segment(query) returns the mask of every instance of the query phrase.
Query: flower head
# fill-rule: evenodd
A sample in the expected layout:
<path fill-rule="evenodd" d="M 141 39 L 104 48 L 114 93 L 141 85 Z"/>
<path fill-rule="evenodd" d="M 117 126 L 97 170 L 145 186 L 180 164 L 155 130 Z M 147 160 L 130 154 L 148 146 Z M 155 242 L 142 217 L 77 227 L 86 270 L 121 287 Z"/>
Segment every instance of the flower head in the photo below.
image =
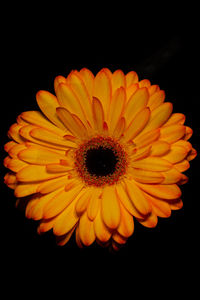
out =
<path fill-rule="evenodd" d="M 179 186 L 187 182 L 188 178 L 182 173 L 190 167 L 189 161 L 197 155 L 188 139 L 192 136 L 192 129 L 184 125 L 185 117 L 182 113 L 172 113 L 172 106 L 171 102 L 165 102 L 165 92 L 156 85 L 152 85 L 148 79 L 139 81 L 136 73 L 132 71 L 125 75 L 120 69 L 112 73 L 107 68 L 101 69 L 95 77 L 88 69 L 84 68 L 79 71 L 72 71 L 67 78 L 60 76 L 56 77 L 54 83 L 55 95 L 45 91 L 39 91 L 36 96 L 37 102 L 41 111 L 27 111 L 20 114 L 17 118 L 17 122 L 10 127 L 8 134 L 11 139 L 4 147 L 8 154 L 4 161 L 4 165 L 10 170 L 5 177 L 5 183 L 14 190 L 14 194 L 18 198 L 17 205 L 26 202 L 25 212 L 27 217 L 39 221 L 38 233 L 42 233 L 52 229 L 57 238 L 58 244 L 63 245 L 67 243 L 75 230 L 77 245 L 91 245 L 95 240 L 101 244 L 109 242 L 116 248 L 130 237 L 134 230 L 134 219 L 147 227 L 155 227 L 159 217 L 169 217 L 172 210 L 180 209 L 183 205 Z"/>

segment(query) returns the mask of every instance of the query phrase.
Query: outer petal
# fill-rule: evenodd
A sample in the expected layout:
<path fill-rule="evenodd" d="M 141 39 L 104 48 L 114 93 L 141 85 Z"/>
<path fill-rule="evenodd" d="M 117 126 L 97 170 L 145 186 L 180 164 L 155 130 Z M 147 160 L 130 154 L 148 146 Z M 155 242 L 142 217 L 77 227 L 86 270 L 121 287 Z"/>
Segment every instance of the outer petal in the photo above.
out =
<path fill-rule="evenodd" d="M 82 243 L 86 246 L 88 246 L 92 244 L 95 240 L 95 234 L 94 227 L 94 223 L 88 218 L 87 213 L 84 213 L 81 217 L 79 223 L 79 236 Z"/>

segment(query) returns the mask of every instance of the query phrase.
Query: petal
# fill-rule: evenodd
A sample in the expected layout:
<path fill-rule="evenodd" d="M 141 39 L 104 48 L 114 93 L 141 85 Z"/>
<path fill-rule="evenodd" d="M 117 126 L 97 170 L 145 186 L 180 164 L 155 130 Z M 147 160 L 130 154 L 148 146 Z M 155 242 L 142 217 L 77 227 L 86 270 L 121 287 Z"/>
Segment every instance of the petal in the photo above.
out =
<path fill-rule="evenodd" d="M 180 113 L 173 113 L 168 120 L 164 125 L 164 126 L 168 126 L 174 124 L 178 124 L 183 125 L 185 121 L 185 115 Z"/>
<path fill-rule="evenodd" d="M 15 144 L 8 152 L 8 153 L 11 158 L 15 158 L 18 159 L 18 155 L 20 151 L 27 149 L 26 145 L 24 144 Z"/>
<path fill-rule="evenodd" d="M 143 88 L 136 90 L 136 92 L 132 95 L 128 101 L 127 106 L 126 105 L 124 116 L 126 120 L 127 125 L 131 124 L 130 123 L 137 114 L 140 111 L 146 107 L 149 98 L 149 94 L 147 88 Z"/>
<path fill-rule="evenodd" d="M 59 105 L 56 97 L 52 94 L 46 91 L 40 90 L 36 95 L 36 99 L 39 107 L 46 117 L 54 124 L 60 128 L 65 129 L 64 125 L 62 123 L 58 118 L 57 114 L 56 113 L 56 109 Z"/>
<path fill-rule="evenodd" d="M 14 124 L 10 126 L 8 133 L 9 138 L 13 139 L 15 142 L 20 143 L 24 143 L 24 139 L 20 136 L 19 132 L 22 127 L 22 125 L 17 125 L 19 124 L 15 123 Z"/>
<path fill-rule="evenodd" d="M 166 160 L 163 159 L 159 157 L 148 157 L 141 160 L 139 160 L 132 162 L 132 166 L 135 168 L 138 168 L 151 171 L 165 171 L 169 170 L 172 166 L 172 164 Z"/>
<path fill-rule="evenodd" d="M 188 151 L 183 147 L 182 146 L 178 146 L 172 145 L 170 150 L 167 154 L 163 156 L 163 159 L 165 159 L 174 164 L 179 162 L 183 160 L 187 155 Z"/>
<path fill-rule="evenodd" d="M 162 104 L 161 105 L 151 112 L 151 116 L 149 120 L 149 122 L 146 127 L 144 131 L 145 132 L 147 132 L 158 128 L 162 126 L 167 120 L 171 114 L 172 112 L 173 107 L 171 103 L 167 102 Z"/>
<path fill-rule="evenodd" d="M 151 212 L 151 207 L 148 202 L 144 196 L 144 195 L 141 189 L 135 184 L 133 180 L 126 180 L 125 183 L 127 193 L 130 199 L 133 203 L 136 208 L 141 214 L 145 215 Z"/>
<path fill-rule="evenodd" d="M 46 171 L 49 173 L 65 173 L 69 171 L 70 170 L 72 170 L 72 166 L 68 165 L 63 165 L 59 163 L 58 164 L 54 163 L 49 163 L 51 164 L 47 164 L 46 167 Z"/>
<path fill-rule="evenodd" d="M 162 185 L 157 184 L 155 185 L 145 184 L 137 183 L 138 186 L 143 190 L 151 195 L 161 199 L 165 199 L 168 200 L 180 198 L 181 194 L 181 190 L 180 189 L 176 184 Z"/>
<path fill-rule="evenodd" d="M 129 197 L 126 191 L 126 187 L 125 187 L 121 184 L 117 184 L 116 187 L 116 193 L 118 198 L 127 211 L 132 215 L 136 217 L 141 217 L 141 215 L 136 208 L 134 204 Z"/>
<path fill-rule="evenodd" d="M 114 94 L 117 89 L 121 87 L 125 87 L 126 83 L 125 75 L 124 74 L 122 70 L 116 70 L 112 75 L 112 94 Z"/>
<path fill-rule="evenodd" d="M 76 209 L 76 213 L 79 215 L 81 215 L 86 209 L 89 201 L 92 196 L 93 190 L 93 188 L 86 188 L 88 189 L 83 189 L 80 193 L 77 200 L 75 208 Z"/>
<path fill-rule="evenodd" d="M 147 198 L 150 203 L 152 207 L 152 209 L 157 216 L 165 218 L 169 217 L 171 214 L 171 210 L 169 204 L 165 201 L 159 199 L 145 193 L 145 197 Z"/>
<path fill-rule="evenodd" d="M 138 113 L 132 121 L 126 130 L 125 129 L 123 140 L 126 142 L 131 140 L 135 138 L 145 127 L 150 117 L 150 112 L 149 108 L 145 108 L 139 112 Z"/>
<path fill-rule="evenodd" d="M 100 199 L 99 197 L 102 192 L 101 189 L 97 189 L 99 188 L 95 189 L 94 190 L 88 204 L 87 208 L 87 212 L 88 218 L 92 221 L 94 220 L 98 212 L 100 205 Z"/>
<path fill-rule="evenodd" d="M 136 152 L 134 153 L 133 154 L 131 160 L 134 161 L 140 160 L 145 158 L 149 156 L 150 155 L 151 147 L 151 146 L 148 147 L 144 149 L 144 148 L 139 149 L 141 148 L 135 148 Z"/>
<path fill-rule="evenodd" d="M 84 125 L 79 118 L 75 115 L 71 114 L 68 110 L 63 107 L 58 107 L 57 109 L 57 113 L 59 117 L 69 131 L 74 135 L 79 138 L 83 138 L 87 136 L 88 135 L 86 127 Z"/>
<path fill-rule="evenodd" d="M 14 159 L 10 159 L 7 164 L 8 165 L 4 165 L 12 171 L 14 172 L 18 172 L 22 170 L 23 168 L 28 166 L 28 164 L 18 159 L 16 159 L 12 158 Z"/>
<path fill-rule="evenodd" d="M 162 173 L 163 177 L 164 175 L 164 181 L 163 179 L 162 184 L 173 184 L 178 182 L 182 179 L 182 175 L 177 169 L 173 168 L 167 171 Z"/>
<path fill-rule="evenodd" d="M 186 160 L 184 160 L 174 165 L 176 169 L 180 172 L 183 172 L 190 168 L 190 163 Z"/>
<path fill-rule="evenodd" d="M 21 115 L 22 119 L 31 124 L 34 125 L 38 126 L 51 131 L 55 133 L 55 134 L 62 135 L 65 133 L 66 135 L 66 129 L 64 130 L 60 128 L 59 128 L 53 124 L 48 120 L 45 117 L 41 112 L 37 111 L 28 111 L 21 113 Z"/>
<path fill-rule="evenodd" d="M 93 116 L 95 129 L 96 129 L 98 133 L 102 133 L 103 132 L 104 118 L 104 113 L 102 104 L 101 104 L 100 100 L 94 97 L 93 96 L 92 106 Z"/>
<path fill-rule="evenodd" d="M 92 99 L 93 94 L 94 78 L 94 76 L 92 72 L 86 68 L 84 68 L 80 70 L 80 74 L 83 81 L 90 96 Z"/>
<path fill-rule="evenodd" d="M 133 175 L 134 180 L 138 181 L 142 183 L 161 183 L 163 181 L 164 177 L 161 173 L 157 172 L 150 171 L 139 169 L 132 168 L 130 169 L 131 173 L 132 177 Z"/>
<path fill-rule="evenodd" d="M 186 126 L 185 127 L 185 134 L 183 138 L 183 139 L 187 141 L 188 140 L 190 139 L 193 133 L 193 131 L 190 127 Z"/>
<path fill-rule="evenodd" d="M 157 141 L 153 143 L 151 147 L 151 156 L 161 156 L 169 152 L 170 150 L 170 144 L 164 141 Z"/>
<path fill-rule="evenodd" d="M 160 129 L 155 129 L 155 130 L 147 132 L 143 134 L 143 132 L 134 139 L 134 143 L 136 144 L 136 147 L 141 148 L 151 144 L 152 143 L 158 139 L 160 135 Z"/>
<path fill-rule="evenodd" d="M 110 79 L 108 75 L 103 68 L 96 76 L 94 80 L 94 92 L 93 90 L 94 97 L 98 98 L 101 102 L 104 110 L 106 120 L 107 120 L 108 114 L 108 110 L 110 103 L 112 94 L 112 90 L 111 83 Z"/>
<path fill-rule="evenodd" d="M 57 93 L 56 93 L 58 100 L 58 101 L 61 106 L 66 108 L 70 113 L 75 114 L 76 114 L 85 125 L 87 124 L 87 118 L 85 118 L 84 113 L 84 111 L 78 98 L 69 85 L 61 83 L 57 88 Z"/>
<path fill-rule="evenodd" d="M 71 202 L 71 203 L 61 214 L 57 216 L 54 224 L 53 229 L 54 234 L 59 236 L 62 235 L 63 235 L 70 231 L 75 225 L 78 222 L 79 218 L 75 210 L 76 200 L 75 200 Z"/>
<path fill-rule="evenodd" d="M 59 75 L 59 76 L 56 77 L 54 81 L 54 89 L 57 94 L 57 89 L 60 84 L 62 83 L 67 84 L 67 81 L 65 77 Z"/>
<path fill-rule="evenodd" d="M 127 73 L 125 77 L 126 77 L 126 87 L 128 87 L 134 83 L 137 83 L 138 81 L 138 76 L 136 72 L 134 71 L 129 71 L 131 72 Z"/>
<path fill-rule="evenodd" d="M 121 138 L 119 137 L 123 136 L 123 134 L 125 127 L 126 123 L 125 125 L 125 119 L 123 116 L 118 122 L 114 130 L 113 135 L 115 138 Z"/>
<path fill-rule="evenodd" d="M 163 103 L 165 99 L 165 92 L 162 90 L 160 90 L 156 92 L 149 97 L 148 106 L 151 110 L 151 111 L 155 109 Z"/>
<path fill-rule="evenodd" d="M 139 87 L 141 88 L 146 87 L 150 87 L 151 85 L 150 81 L 148 79 L 144 79 L 140 81 L 139 82 Z"/>
<path fill-rule="evenodd" d="M 83 186 L 82 184 L 76 184 L 78 185 L 74 185 L 71 189 L 66 192 L 65 190 L 62 190 L 51 199 L 44 208 L 44 211 L 43 218 L 48 219 L 53 217 L 57 215 L 67 207 L 76 197 L 79 193 Z"/>
<path fill-rule="evenodd" d="M 190 161 L 194 159 L 197 155 L 197 150 L 193 148 L 192 148 L 188 155 L 187 156 L 187 160 Z"/>
<path fill-rule="evenodd" d="M 13 141 L 10 141 L 8 142 L 4 145 L 4 149 L 7 153 L 8 152 L 15 146 L 19 144 Z"/>
<path fill-rule="evenodd" d="M 37 192 L 37 189 L 39 184 L 37 183 L 31 183 L 33 184 L 29 183 L 28 184 L 24 183 L 26 184 L 19 184 L 17 185 L 14 193 L 16 197 L 24 197 L 32 194 Z"/>
<path fill-rule="evenodd" d="M 56 237 L 56 241 L 57 245 L 62 246 L 66 244 L 70 239 L 76 227 L 75 225 L 68 233 L 62 236 L 58 236 Z"/>
<path fill-rule="evenodd" d="M 87 118 L 88 122 L 89 120 L 90 125 L 93 125 L 92 110 L 91 106 L 92 98 L 90 98 L 90 95 L 87 90 L 83 80 L 82 79 L 78 72 L 72 71 L 67 78 L 67 81 L 71 88 L 78 98 L 82 108 L 83 108 L 84 112 L 84 114 Z"/>
<path fill-rule="evenodd" d="M 183 137 L 185 133 L 185 126 L 179 125 L 169 125 L 171 126 L 163 127 L 160 130 L 160 140 L 163 140 L 169 143 L 173 143 L 177 141 Z"/>
<path fill-rule="evenodd" d="M 109 117 L 108 124 L 109 128 L 109 132 L 112 133 L 115 129 L 118 122 L 122 115 L 123 111 L 125 105 L 126 97 L 125 89 L 121 87 L 122 88 L 117 89 L 112 98 L 110 106 Z"/>
<path fill-rule="evenodd" d="M 113 229 L 117 228 L 120 222 L 120 209 L 119 202 L 116 195 L 114 186 L 105 186 L 103 190 L 102 199 L 102 217 L 104 222 L 109 228 Z"/>
<path fill-rule="evenodd" d="M 27 182 L 35 181 L 46 180 L 58 177 L 63 175 L 64 174 L 56 173 L 48 173 L 46 170 L 46 166 L 30 165 L 25 167 L 19 171 L 18 172 L 16 176 L 18 181 Z"/>
<path fill-rule="evenodd" d="M 81 217 L 79 223 L 79 236 L 81 241 L 85 246 L 89 246 L 90 245 L 95 241 L 95 237 L 94 226 L 93 222 L 88 218 L 87 213 L 84 213 Z"/>
<path fill-rule="evenodd" d="M 101 211 L 99 210 L 96 217 L 94 221 L 94 226 L 95 234 L 98 240 L 100 240 L 102 242 L 106 242 L 110 239 L 111 235 L 111 231 L 108 228 L 104 223 L 102 219 Z"/>
<path fill-rule="evenodd" d="M 52 145 L 55 145 L 62 149 L 65 148 L 65 150 L 70 147 L 71 148 L 76 148 L 77 146 L 76 144 L 71 141 L 66 140 L 64 137 L 54 134 L 54 133 L 42 128 L 37 127 L 39 128 L 34 128 L 29 131 L 31 137 L 42 142 L 42 145 L 44 145 L 48 144 L 49 147 L 52 147 Z M 22 133 L 24 132 L 20 131 L 20 135 Z M 26 129 L 24 128 L 23 128 L 24 130 Z M 29 130 L 28 127 L 27 130 Z M 33 141 L 34 143 L 34 140 Z"/>
<path fill-rule="evenodd" d="M 126 210 L 122 204 L 120 204 L 121 216 L 121 220 L 119 225 L 117 229 L 118 233 L 124 237 L 126 237 L 126 238 L 132 235 L 134 230 L 134 223 L 133 216 Z"/>
<path fill-rule="evenodd" d="M 43 182 L 38 185 L 37 192 L 41 193 L 42 194 L 46 194 L 54 191 L 60 188 L 65 186 L 68 180 L 68 175 L 66 175 L 61 177 L 53 179 Z"/>
<path fill-rule="evenodd" d="M 59 163 L 60 161 L 60 159 L 64 159 L 66 158 L 63 154 L 63 156 L 55 152 L 39 148 L 35 147 L 31 146 L 33 147 L 27 147 L 29 148 L 20 151 L 18 155 L 19 158 L 24 161 L 29 163 L 34 164 L 44 165 L 50 163 Z"/>
<path fill-rule="evenodd" d="M 137 220 L 141 223 L 140 224 L 148 228 L 152 228 L 156 227 L 157 223 L 158 223 L 158 219 L 155 213 L 153 212 L 147 216 L 147 218 L 140 220 L 139 219 Z"/>

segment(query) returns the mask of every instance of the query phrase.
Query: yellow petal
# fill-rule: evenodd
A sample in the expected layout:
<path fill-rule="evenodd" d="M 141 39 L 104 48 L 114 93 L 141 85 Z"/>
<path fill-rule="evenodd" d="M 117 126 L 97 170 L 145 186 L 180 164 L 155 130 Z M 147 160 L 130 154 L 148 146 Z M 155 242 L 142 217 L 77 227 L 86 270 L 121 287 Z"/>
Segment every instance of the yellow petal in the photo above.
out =
<path fill-rule="evenodd" d="M 117 229 L 118 233 L 124 237 L 126 237 L 126 238 L 132 235 L 134 230 L 134 225 L 133 216 L 124 208 L 122 204 L 120 204 L 121 216 L 121 220 L 119 225 Z"/>
<path fill-rule="evenodd" d="M 151 144 L 152 143 L 158 139 L 160 135 L 160 129 L 157 129 L 150 131 L 143 134 L 143 132 L 134 139 L 134 143 L 135 143 L 137 148 L 141 148 Z"/>
<path fill-rule="evenodd" d="M 72 71 L 67 78 L 67 81 L 71 88 L 78 98 L 82 108 L 83 108 L 84 112 L 84 114 L 87 118 L 88 122 L 89 120 L 90 125 L 93 125 L 92 110 L 91 105 L 92 99 L 86 87 L 82 78 L 80 77 L 82 76 L 77 73 L 79 72 Z"/>
<path fill-rule="evenodd" d="M 103 190 L 102 199 L 102 217 L 104 222 L 109 228 L 113 229 L 117 228 L 120 222 L 120 209 L 119 202 L 117 198 L 114 186 L 105 186 Z"/>
<path fill-rule="evenodd" d="M 152 209 L 157 216 L 166 218 L 170 216 L 171 214 L 171 210 L 169 204 L 167 202 L 160 199 L 154 197 L 144 192 L 145 197 L 150 203 L 152 207 Z"/>
<path fill-rule="evenodd" d="M 168 199 L 166 200 L 176 199 L 180 197 L 181 195 L 181 191 L 179 187 L 175 184 L 163 185 L 162 184 L 160 185 L 158 184 L 154 185 L 138 183 L 136 184 L 143 190 L 151 195 L 161 199 Z"/>
<path fill-rule="evenodd" d="M 37 192 L 41 193 L 42 194 L 46 194 L 56 190 L 60 188 L 65 186 L 69 179 L 68 180 L 68 175 L 64 175 L 64 176 L 57 178 L 53 179 L 43 182 L 38 185 Z"/>
<path fill-rule="evenodd" d="M 41 219 L 40 224 L 37 229 L 38 234 L 41 234 L 46 232 L 52 229 L 55 222 L 55 218 L 51 218 L 53 219 L 42 220 Z"/>
<path fill-rule="evenodd" d="M 148 228 L 152 228 L 156 227 L 157 223 L 158 223 L 158 219 L 155 213 L 153 212 L 147 216 L 147 218 L 140 220 L 137 221 L 141 222 L 139 223 Z"/>
<path fill-rule="evenodd" d="M 76 148 L 77 146 L 76 144 L 72 142 L 65 139 L 65 138 L 55 134 L 54 133 L 42 128 L 41 128 L 37 127 L 39 128 L 34 128 L 30 130 L 29 129 L 28 127 L 27 130 L 29 130 L 29 132 L 31 137 L 34 138 L 32 142 L 36 141 L 34 139 L 41 141 L 42 143 L 42 145 L 44 145 L 48 144 L 49 147 L 52 147 L 52 145 L 56 145 L 57 147 L 62 149 L 65 148 L 65 149 L 70 147 L 71 148 Z M 23 128 L 24 129 L 25 131 L 25 128 Z M 20 132 L 21 134 L 21 131 Z"/>
<path fill-rule="evenodd" d="M 94 189 L 94 190 L 88 204 L 87 211 L 88 218 L 92 221 L 94 220 L 98 212 L 100 205 L 100 199 L 99 197 L 102 191 L 100 190 L 102 189 Z"/>
<path fill-rule="evenodd" d="M 144 196 L 144 195 L 141 189 L 135 184 L 133 180 L 127 180 L 125 181 L 126 189 L 127 193 L 130 199 L 133 203 L 136 208 L 141 214 L 145 215 L 151 212 L 151 207 L 148 202 Z"/>
<path fill-rule="evenodd" d="M 36 99 L 39 107 L 46 117 L 54 124 L 60 128 L 65 129 L 64 125 L 62 123 L 59 119 L 56 113 L 56 109 L 59 105 L 56 97 L 52 94 L 46 91 L 40 90 L 36 95 Z"/>
<path fill-rule="evenodd" d="M 56 93 L 57 91 L 57 87 L 60 86 L 58 85 L 62 83 L 67 84 L 67 81 L 65 77 L 58 75 L 60 76 L 57 76 L 54 80 L 54 89 Z"/>
<path fill-rule="evenodd" d="M 124 116 L 126 120 L 127 125 L 131 124 L 130 123 L 137 114 L 140 111 L 146 107 L 149 98 L 149 94 L 147 88 L 143 88 L 136 90 L 136 92 L 132 95 L 128 101 L 127 106 L 126 105 Z"/>
<path fill-rule="evenodd" d="M 75 200 L 71 202 L 71 203 L 61 214 L 57 216 L 54 224 L 53 229 L 54 234 L 59 236 L 62 235 L 63 235 L 70 231 L 75 225 L 78 222 L 79 218 L 75 210 L 76 200 Z"/>
<path fill-rule="evenodd" d="M 168 120 L 164 125 L 164 126 L 168 126 L 174 124 L 178 124 L 183 125 L 185 121 L 185 115 L 180 113 L 173 113 Z"/>
<path fill-rule="evenodd" d="M 144 131 L 145 132 L 147 132 L 158 128 L 162 126 L 167 120 L 171 114 L 173 107 L 171 103 L 167 102 L 162 104 L 161 105 L 151 112 L 151 116 L 150 117 L 149 122 L 146 127 Z"/>
<path fill-rule="evenodd" d="M 173 184 L 178 182 L 182 179 L 182 175 L 177 169 L 173 168 L 165 172 L 162 172 L 163 177 L 164 175 L 164 181 L 163 179 L 162 184 Z"/>
<path fill-rule="evenodd" d="M 80 217 L 79 226 L 79 236 L 81 241 L 85 246 L 89 246 L 90 245 L 95 241 L 95 237 L 94 226 L 93 222 L 88 218 L 87 213 L 85 213 Z"/>
<path fill-rule="evenodd" d="M 58 177 L 64 175 L 61 173 L 48 173 L 46 170 L 46 166 L 30 165 L 28 165 L 19 171 L 16 176 L 18 181 L 26 182 L 35 181 L 46 180 Z"/>
<path fill-rule="evenodd" d="M 112 98 L 110 106 L 109 117 L 108 123 L 109 129 L 109 131 L 112 135 L 112 133 L 115 129 L 118 122 L 122 115 L 123 111 L 125 105 L 126 97 L 125 89 L 121 87 L 122 88 L 117 89 Z"/>
<path fill-rule="evenodd" d="M 63 165 L 59 163 L 58 164 L 54 163 L 50 163 L 52 164 L 47 164 L 46 167 L 46 171 L 49 173 L 65 173 L 69 171 L 70 170 L 72 170 L 72 166 L 68 165 Z"/>
<path fill-rule="evenodd" d="M 57 92 L 56 93 L 60 106 L 65 107 L 70 113 L 75 114 L 76 114 L 85 125 L 87 124 L 87 118 L 85 118 L 84 113 L 84 111 L 78 98 L 69 85 L 61 83 L 57 88 Z"/>
<path fill-rule="evenodd" d="M 19 143 L 23 143 L 24 141 L 24 139 L 20 136 L 19 132 L 22 127 L 22 125 L 17 125 L 19 124 L 15 123 L 14 124 L 10 126 L 8 133 L 9 138 L 13 139 L 15 142 Z"/>
<path fill-rule="evenodd" d="M 60 128 L 59 128 L 46 119 L 44 115 L 41 112 L 37 111 L 28 111 L 21 113 L 21 115 L 22 119 L 31 124 L 34 125 L 38 126 L 51 131 L 54 133 L 62 136 L 65 132 L 66 135 L 66 129 L 64 130 Z"/>
<path fill-rule="evenodd" d="M 125 77 L 126 77 L 126 86 L 127 88 L 131 85 L 138 82 L 138 76 L 136 72 L 134 71 L 129 71 L 131 72 L 127 73 Z"/>
<path fill-rule="evenodd" d="M 126 130 L 125 129 L 123 140 L 126 142 L 131 140 L 135 138 L 145 127 L 148 121 L 150 116 L 150 112 L 149 108 L 145 108 L 139 112 L 138 113 L 132 121 Z"/>
<path fill-rule="evenodd" d="M 106 120 L 107 120 L 108 114 L 108 109 L 110 105 L 111 100 L 112 92 L 111 82 L 109 77 L 107 73 L 106 73 L 104 69 L 102 69 L 96 76 L 94 80 L 94 92 L 93 90 L 94 97 L 98 98 L 101 102 L 104 110 Z"/>
<path fill-rule="evenodd" d="M 18 160 L 18 155 L 20 151 L 27 149 L 26 145 L 24 144 L 17 144 L 17 143 L 10 149 L 9 149 L 8 153 L 11 158 L 17 158 Z"/>
<path fill-rule="evenodd" d="M 136 152 L 134 150 L 134 152 L 131 158 L 132 161 L 135 161 L 143 159 L 149 156 L 150 155 L 151 147 L 152 146 L 147 146 L 149 147 L 141 148 L 135 148 Z"/>
<path fill-rule="evenodd" d="M 29 183 L 27 184 L 19 184 L 17 185 L 14 193 L 16 197 L 24 197 L 32 194 L 37 192 L 37 189 L 39 184 L 37 183 Z"/>
<path fill-rule="evenodd" d="M 157 141 L 153 143 L 151 147 L 151 156 L 161 156 L 169 152 L 170 148 L 170 144 L 164 141 Z"/>
<path fill-rule="evenodd" d="M 159 157 L 148 157 L 141 160 L 139 160 L 132 162 L 132 166 L 135 168 L 138 168 L 151 171 L 165 171 L 169 170 L 172 166 L 172 164 L 166 160 L 163 159 Z"/>
<path fill-rule="evenodd" d="M 62 190 L 51 199 L 44 208 L 44 211 L 43 218 L 47 219 L 51 218 L 55 216 L 65 209 L 75 198 L 79 193 L 82 188 L 82 184 L 77 184 L 68 191 L 66 192 L 64 189 Z"/>
<path fill-rule="evenodd" d="M 132 168 L 130 169 L 131 173 L 132 177 L 133 175 L 134 180 L 138 181 L 142 183 L 161 183 L 163 181 L 164 177 L 161 173 L 157 172 L 150 171 L 139 169 Z"/>
<path fill-rule="evenodd" d="M 156 92 L 149 97 L 148 106 L 151 110 L 151 111 L 155 109 L 163 103 L 165 98 L 165 92 L 162 90 L 160 90 Z"/>
<path fill-rule="evenodd" d="M 99 210 L 96 217 L 94 221 L 94 226 L 95 234 L 98 240 L 102 242 L 106 242 L 110 239 L 111 235 L 111 231 L 108 228 L 104 223 L 102 219 L 101 211 Z"/>
<path fill-rule="evenodd" d="M 163 156 L 163 159 L 165 159 L 174 164 L 179 162 L 183 160 L 187 155 L 188 152 L 184 147 L 180 146 L 173 145 L 172 144 L 171 149 L 167 154 Z"/>
<path fill-rule="evenodd" d="M 24 168 L 28 166 L 28 164 L 18 159 L 12 158 L 14 159 L 10 159 L 7 164 L 8 165 L 4 165 L 12 171 L 14 172 L 18 172 L 22 170 Z"/>
<path fill-rule="evenodd" d="M 87 206 L 89 201 L 92 196 L 93 190 L 93 188 L 89 188 L 85 189 L 82 189 L 82 190 L 79 195 L 77 199 L 77 202 L 75 207 L 76 211 L 77 214 L 80 215 L 86 210 Z"/>
<path fill-rule="evenodd" d="M 68 233 L 63 236 L 58 236 L 56 237 L 56 241 L 57 245 L 62 246 L 66 244 L 70 239 L 76 227 L 75 225 Z"/>
<path fill-rule="evenodd" d="M 125 122 L 125 118 L 123 117 L 121 118 L 120 118 L 114 130 L 113 135 L 115 138 L 119 138 L 123 136 L 123 133 L 126 125 Z"/>
<path fill-rule="evenodd" d="M 79 118 L 75 115 L 71 114 L 68 110 L 63 107 L 58 107 L 57 109 L 57 113 L 59 117 L 62 121 L 68 130 L 74 135 L 79 138 L 83 138 L 87 136 L 87 130 L 86 128 Z"/>
<path fill-rule="evenodd" d="M 117 70 L 113 73 L 112 78 L 112 94 L 114 94 L 117 89 L 121 87 L 125 87 L 126 83 L 125 75 L 124 74 L 122 70 Z"/>
<path fill-rule="evenodd" d="M 126 187 L 125 187 L 121 184 L 117 184 L 116 187 L 116 193 L 119 200 L 128 212 L 132 215 L 139 218 L 142 216 L 136 208 L 134 204 L 128 196 L 128 195 L 126 191 Z"/>
<path fill-rule="evenodd" d="M 27 147 L 29 148 L 20 151 L 18 155 L 19 158 L 24 161 L 29 163 L 34 164 L 44 165 L 50 163 L 59 163 L 60 161 L 60 159 L 65 159 L 66 157 L 52 151 L 47 150 L 39 148 L 38 149 L 35 147 Z"/>
<path fill-rule="evenodd" d="M 90 96 L 90 98 L 92 98 L 93 92 L 94 80 L 94 76 L 92 72 L 86 68 L 84 68 L 80 70 L 80 72 L 81 78 L 82 78 L 88 92 Z"/>
<path fill-rule="evenodd" d="M 173 143 L 177 141 L 183 137 L 185 133 L 185 126 L 174 124 L 176 125 L 171 125 L 166 127 L 162 127 L 160 130 L 160 140 L 163 140 L 169 143 Z"/>
<path fill-rule="evenodd" d="M 102 133 L 103 132 L 104 118 L 104 113 L 102 104 L 101 104 L 100 100 L 94 97 L 93 96 L 92 106 L 93 116 L 95 129 L 96 129 L 98 133 Z"/>

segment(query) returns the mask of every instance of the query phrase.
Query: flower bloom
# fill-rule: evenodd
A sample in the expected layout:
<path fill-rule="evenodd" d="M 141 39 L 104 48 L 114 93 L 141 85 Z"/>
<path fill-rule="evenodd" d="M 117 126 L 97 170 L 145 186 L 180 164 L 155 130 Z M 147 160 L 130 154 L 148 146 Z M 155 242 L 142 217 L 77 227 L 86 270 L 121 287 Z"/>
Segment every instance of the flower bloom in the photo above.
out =
<path fill-rule="evenodd" d="M 196 157 L 196 151 L 188 140 L 192 134 L 192 129 L 184 125 L 185 117 L 182 113 L 172 113 L 172 106 L 171 102 L 165 102 L 165 92 L 156 85 L 151 85 L 150 81 L 146 79 L 139 81 L 136 72 L 132 71 L 125 75 L 121 70 L 116 70 L 113 74 L 108 68 L 101 69 L 95 77 L 88 69 L 84 68 L 79 71 L 72 71 L 67 78 L 58 75 L 54 80 L 55 95 L 43 90 L 38 92 L 36 96 L 37 102 L 41 111 L 27 111 L 20 114 L 17 118 L 17 122 L 10 127 L 8 134 L 11 140 L 4 146 L 8 154 L 4 161 L 4 165 L 10 170 L 5 177 L 5 183 L 14 190 L 14 194 L 18 198 L 17 205 L 26 204 L 25 213 L 27 218 L 31 218 L 39 221 L 38 233 L 42 233 L 52 229 L 57 238 L 58 245 L 63 245 L 68 242 L 74 231 L 78 246 L 89 246 L 95 241 L 102 245 L 111 243 L 116 248 L 127 241 L 134 231 L 134 221 L 136 220 L 146 227 L 155 227 L 158 221 L 158 217 L 165 218 L 170 216 L 172 210 L 176 210 L 182 208 L 181 191 L 179 186 L 187 182 L 188 178 L 182 173 L 190 167 L 189 161 Z"/>

